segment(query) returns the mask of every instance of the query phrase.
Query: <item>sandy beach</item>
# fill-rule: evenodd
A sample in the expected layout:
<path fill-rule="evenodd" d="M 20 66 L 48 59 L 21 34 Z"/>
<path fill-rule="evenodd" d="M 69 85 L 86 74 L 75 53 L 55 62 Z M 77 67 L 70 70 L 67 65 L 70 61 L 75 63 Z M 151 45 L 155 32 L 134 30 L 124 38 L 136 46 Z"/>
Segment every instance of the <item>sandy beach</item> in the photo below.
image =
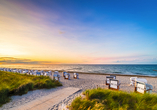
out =
<path fill-rule="evenodd" d="M 67 80 L 63 78 L 61 71 L 60 74 L 60 80 L 63 85 L 62 87 L 55 88 L 46 90 L 46 89 L 37 90 L 33 91 L 29 91 L 28 93 L 21 96 L 12 96 L 12 101 L 4 105 L 0 108 L 0 110 L 8 109 L 14 107 L 16 107 L 23 104 L 30 102 L 40 97 L 43 97 L 55 91 L 68 87 L 72 87 L 81 88 L 81 90 L 76 93 L 73 94 L 69 96 L 68 95 L 66 99 L 60 101 L 59 103 L 55 105 L 48 109 L 53 110 L 57 110 L 61 109 L 61 106 L 64 105 L 69 105 L 75 97 L 79 96 L 84 90 L 88 89 L 92 89 L 98 87 L 96 86 L 103 88 L 108 88 L 108 85 L 105 84 L 106 76 L 110 76 L 109 75 L 105 75 L 87 74 L 79 74 L 79 79 L 74 79 L 72 73 L 70 73 L 70 80 Z M 119 75 L 115 75 L 117 76 L 116 78 L 118 81 L 119 79 L 121 83 L 120 88 L 120 90 L 129 92 L 133 92 L 134 90 L 134 86 L 130 86 L 130 77 L 132 76 Z M 157 78 L 153 77 L 137 76 L 137 77 L 141 78 L 145 78 L 147 81 L 147 83 L 152 85 L 153 87 L 153 93 L 157 93 Z"/>

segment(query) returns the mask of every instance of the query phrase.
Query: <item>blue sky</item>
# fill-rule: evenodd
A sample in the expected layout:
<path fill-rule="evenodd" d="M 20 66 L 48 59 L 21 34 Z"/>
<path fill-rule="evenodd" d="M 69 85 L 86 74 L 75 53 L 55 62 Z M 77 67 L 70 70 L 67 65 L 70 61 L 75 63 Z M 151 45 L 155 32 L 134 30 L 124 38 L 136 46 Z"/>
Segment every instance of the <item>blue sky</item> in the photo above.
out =
<path fill-rule="evenodd" d="M 157 10 L 156 6 L 157 2 L 152 0 L 148 1 L 144 0 L 134 0 L 130 1 L 122 0 L 121 1 L 115 0 L 109 0 L 111 1 L 103 0 L 104 1 L 98 0 L 50 0 L 43 1 L 45 0 L 8 0 L 6 1 L 2 0 L 0 3 L 0 24 L 1 22 L 0 31 L 4 33 L 0 35 L 1 41 L 0 47 L 1 51 L 0 50 L 1 63 L 5 58 L 16 59 L 29 59 L 29 61 L 43 61 L 55 63 L 93 64 L 157 64 L 157 13 L 156 15 Z M 23 41 L 18 43 L 18 40 Z"/>

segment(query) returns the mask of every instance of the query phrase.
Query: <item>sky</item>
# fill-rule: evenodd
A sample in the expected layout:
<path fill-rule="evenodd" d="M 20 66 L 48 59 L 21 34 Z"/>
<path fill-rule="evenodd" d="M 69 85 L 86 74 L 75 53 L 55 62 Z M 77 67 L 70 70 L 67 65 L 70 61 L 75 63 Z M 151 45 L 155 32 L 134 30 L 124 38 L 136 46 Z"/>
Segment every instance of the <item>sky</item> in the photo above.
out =
<path fill-rule="evenodd" d="M 126 0 L 0 0 L 0 64 L 157 64 L 157 6 L 156 8 L 157 1 L 153 0 L 130 0 L 132 1 Z"/>

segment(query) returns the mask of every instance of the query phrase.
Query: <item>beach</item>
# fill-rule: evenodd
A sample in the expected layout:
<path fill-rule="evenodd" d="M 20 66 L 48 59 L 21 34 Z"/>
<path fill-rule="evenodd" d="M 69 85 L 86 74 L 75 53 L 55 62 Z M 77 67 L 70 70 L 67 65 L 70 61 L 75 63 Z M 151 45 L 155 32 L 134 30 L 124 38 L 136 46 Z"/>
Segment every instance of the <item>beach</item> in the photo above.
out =
<path fill-rule="evenodd" d="M 109 75 L 101 74 L 86 74 L 80 73 L 79 75 L 79 79 L 74 79 L 73 77 L 73 73 L 70 73 L 70 80 L 67 80 L 63 77 L 61 72 L 59 72 L 60 76 L 60 82 L 61 82 L 63 86 L 61 87 L 50 89 L 45 89 L 30 91 L 28 93 L 21 96 L 12 96 L 12 101 L 11 101 L 8 103 L 3 105 L 0 109 L 0 110 L 9 109 L 13 107 L 16 107 L 21 105 L 32 101 L 41 97 L 47 96 L 49 94 L 55 91 L 60 90 L 67 87 L 73 87 L 80 88 L 81 90 L 73 94 L 72 94 L 63 100 L 62 100 L 57 104 L 49 108 L 51 110 L 57 110 L 61 109 L 62 105 L 69 105 L 75 97 L 80 96 L 83 91 L 87 89 L 91 89 L 99 87 L 108 89 L 108 85 L 105 84 L 106 76 L 110 76 Z M 121 82 L 120 89 L 120 90 L 128 92 L 134 92 L 134 86 L 130 86 L 130 77 L 132 76 L 122 75 L 116 75 L 116 79 L 120 81 Z M 157 93 L 157 79 L 156 77 L 136 76 L 140 78 L 144 78 L 146 79 L 148 84 L 150 84 L 153 86 L 153 90 L 152 93 Z M 53 78 L 53 76 L 50 77 Z M 133 75 L 132 77 L 134 77 Z"/>

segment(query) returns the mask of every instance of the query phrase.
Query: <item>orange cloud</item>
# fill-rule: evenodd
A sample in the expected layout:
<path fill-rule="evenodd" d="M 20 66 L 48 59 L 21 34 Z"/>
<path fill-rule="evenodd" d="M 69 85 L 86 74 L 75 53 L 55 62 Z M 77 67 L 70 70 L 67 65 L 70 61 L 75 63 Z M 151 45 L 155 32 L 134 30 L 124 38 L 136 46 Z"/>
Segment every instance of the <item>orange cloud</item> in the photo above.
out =
<path fill-rule="evenodd" d="M 60 62 L 44 61 L 34 61 L 30 59 L 25 59 L 10 57 L 0 57 L 0 64 L 59 64 Z"/>

